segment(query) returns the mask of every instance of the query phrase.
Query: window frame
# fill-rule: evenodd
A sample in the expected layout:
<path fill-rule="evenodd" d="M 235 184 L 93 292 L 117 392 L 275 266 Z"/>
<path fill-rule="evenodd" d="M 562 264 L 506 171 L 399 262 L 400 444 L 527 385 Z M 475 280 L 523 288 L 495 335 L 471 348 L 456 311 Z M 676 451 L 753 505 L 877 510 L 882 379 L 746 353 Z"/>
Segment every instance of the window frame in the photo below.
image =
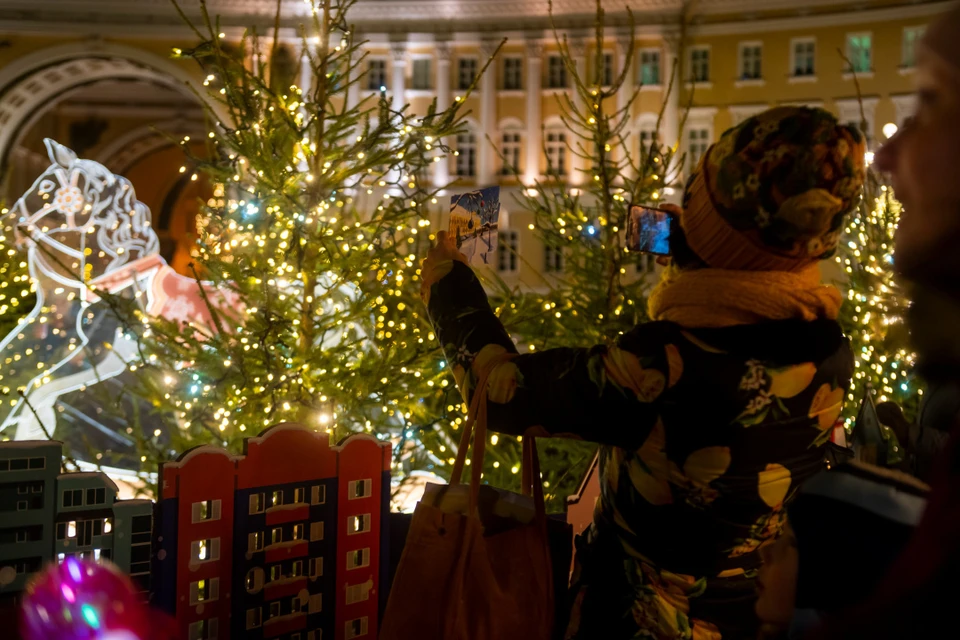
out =
<path fill-rule="evenodd" d="M 477 135 L 473 128 L 468 129 L 457 134 L 456 139 L 456 148 L 457 154 L 454 158 L 455 162 L 455 173 L 458 177 L 469 178 L 477 178 L 477 156 L 478 148 Z"/>
<path fill-rule="evenodd" d="M 927 26 L 925 25 L 913 25 L 909 26 L 904 26 L 901 33 L 901 54 L 900 69 L 907 72 L 916 68 L 917 45 L 924 36 Z M 914 34 L 912 40 L 907 38 L 908 34 Z M 908 40 L 911 46 L 908 51 Z"/>
<path fill-rule="evenodd" d="M 855 74 L 861 76 L 874 73 L 874 64 L 873 35 L 872 31 L 860 31 L 856 32 L 848 32 L 845 36 L 845 52 L 851 68 L 846 70 L 845 75 L 851 75 Z M 867 55 L 870 68 L 864 69 L 859 68 L 858 63 L 863 61 L 858 59 L 854 56 L 853 45 L 855 40 L 865 38 L 868 42 Z"/>
<path fill-rule="evenodd" d="M 505 55 L 503 59 L 503 72 L 502 90 L 509 91 L 522 91 L 524 88 L 524 59 L 522 55 Z M 508 68 L 508 61 L 512 63 L 517 62 L 516 69 L 512 70 Z M 513 83 L 509 80 L 517 80 Z"/>
<path fill-rule="evenodd" d="M 569 169 L 567 159 L 567 144 L 566 133 L 561 127 L 547 127 L 544 132 L 544 145 L 547 162 L 546 175 L 557 177 L 565 177 Z M 556 139 L 551 139 L 552 136 L 556 136 Z"/>
<path fill-rule="evenodd" d="M 562 55 L 558 53 L 552 53 L 547 55 L 547 80 L 545 88 L 551 90 L 564 90 L 569 88 L 569 81 L 567 69 Z"/>
<path fill-rule="evenodd" d="M 790 57 L 789 62 L 790 66 L 788 78 L 795 81 L 815 80 L 817 75 L 817 40 L 815 36 L 793 37 L 790 42 Z M 797 71 L 799 69 L 800 61 L 797 50 L 799 45 L 811 46 L 809 72 L 798 74 Z"/>
<path fill-rule="evenodd" d="M 477 56 L 466 55 L 457 57 L 457 90 L 464 91 L 470 88 L 476 79 L 479 68 L 479 62 Z M 469 80 L 464 74 L 470 73 Z M 469 69 L 472 65 L 472 74 Z"/>
<path fill-rule="evenodd" d="M 369 56 L 367 59 L 367 67 L 365 71 L 366 77 L 366 87 L 368 91 L 379 92 L 384 90 L 389 91 L 388 64 L 388 59 L 384 56 Z M 377 64 L 377 74 L 382 74 L 382 76 L 374 76 L 374 64 Z M 381 77 L 382 81 L 378 83 L 374 81 L 377 77 Z"/>
<path fill-rule="evenodd" d="M 648 47 L 639 50 L 639 58 L 638 83 L 641 87 L 659 88 L 662 87 L 663 79 L 663 71 L 662 64 L 663 58 L 661 49 L 656 47 Z M 645 78 L 648 65 L 655 73 L 656 82 L 645 83 Z M 647 55 L 655 56 L 655 62 L 644 60 Z"/>
<path fill-rule="evenodd" d="M 434 87 L 433 58 L 429 55 L 423 55 L 411 54 L 411 89 L 415 91 L 432 91 Z M 421 65 L 426 64 L 426 86 L 419 86 L 417 82 L 417 66 L 419 62 Z"/>
<path fill-rule="evenodd" d="M 501 130 L 500 135 L 500 152 L 503 164 L 500 169 L 499 174 L 503 176 L 509 176 L 515 173 L 519 173 L 521 169 L 520 164 L 522 157 L 523 133 L 519 128 L 512 127 Z M 517 139 L 508 141 L 506 139 L 508 135 Z"/>
<path fill-rule="evenodd" d="M 738 81 L 754 82 L 763 80 L 763 41 L 742 41 L 738 43 Z M 752 68 L 747 70 L 748 60 L 748 52 L 751 58 L 749 62 Z"/>
<path fill-rule="evenodd" d="M 703 85 L 709 85 L 712 81 L 712 53 L 710 45 L 691 45 L 688 50 L 689 83 Z M 699 64 L 705 67 L 705 72 L 702 79 L 698 73 L 698 62 L 695 58 L 697 53 L 701 53 L 706 54 L 704 58 Z"/>
<path fill-rule="evenodd" d="M 497 271 L 502 274 L 509 275 L 514 275 L 519 273 L 519 261 L 520 235 L 519 231 L 510 229 L 500 229 L 499 232 L 497 254 Z M 503 266 L 506 261 L 508 266 Z"/>

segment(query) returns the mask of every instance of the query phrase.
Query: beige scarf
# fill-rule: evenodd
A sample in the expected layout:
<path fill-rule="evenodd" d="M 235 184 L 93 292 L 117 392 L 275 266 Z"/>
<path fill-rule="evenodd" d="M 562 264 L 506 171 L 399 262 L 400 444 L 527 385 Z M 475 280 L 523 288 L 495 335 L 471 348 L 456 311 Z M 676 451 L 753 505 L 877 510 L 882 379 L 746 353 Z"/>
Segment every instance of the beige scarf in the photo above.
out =
<path fill-rule="evenodd" d="M 799 272 L 769 271 L 741 271 L 706 268 L 689 270 L 670 269 L 648 299 L 648 314 L 655 320 L 668 320 L 686 327 L 723 327 L 745 324 L 752 324 L 768 320 L 802 319 L 809 321 L 819 318 L 836 319 L 842 299 L 840 292 L 834 287 L 820 283 L 818 266 L 814 264 Z"/>

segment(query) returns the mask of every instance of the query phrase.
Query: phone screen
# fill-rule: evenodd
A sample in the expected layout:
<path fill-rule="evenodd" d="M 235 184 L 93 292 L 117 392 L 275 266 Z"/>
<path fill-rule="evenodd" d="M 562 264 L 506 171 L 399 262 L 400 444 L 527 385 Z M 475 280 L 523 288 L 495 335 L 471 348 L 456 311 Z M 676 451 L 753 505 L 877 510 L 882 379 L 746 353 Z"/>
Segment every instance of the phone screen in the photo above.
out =
<path fill-rule="evenodd" d="M 636 205 L 631 205 L 629 213 L 627 228 L 627 249 L 634 252 L 641 252 L 664 256 L 670 256 L 670 235 L 672 216 L 670 212 L 664 210 Z"/>

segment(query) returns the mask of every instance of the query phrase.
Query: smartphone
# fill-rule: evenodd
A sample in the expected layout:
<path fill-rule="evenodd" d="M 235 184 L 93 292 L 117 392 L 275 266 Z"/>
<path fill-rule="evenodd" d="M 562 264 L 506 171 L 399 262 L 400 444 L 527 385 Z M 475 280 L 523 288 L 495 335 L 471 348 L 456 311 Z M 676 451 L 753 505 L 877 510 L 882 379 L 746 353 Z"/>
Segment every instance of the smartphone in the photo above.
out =
<path fill-rule="evenodd" d="M 656 208 L 637 205 L 630 205 L 627 227 L 626 245 L 629 251 L 648 253 L 661 256 L 671 256 L 670 243 L 671 226 L 673 217 L 671 212 Z"/>

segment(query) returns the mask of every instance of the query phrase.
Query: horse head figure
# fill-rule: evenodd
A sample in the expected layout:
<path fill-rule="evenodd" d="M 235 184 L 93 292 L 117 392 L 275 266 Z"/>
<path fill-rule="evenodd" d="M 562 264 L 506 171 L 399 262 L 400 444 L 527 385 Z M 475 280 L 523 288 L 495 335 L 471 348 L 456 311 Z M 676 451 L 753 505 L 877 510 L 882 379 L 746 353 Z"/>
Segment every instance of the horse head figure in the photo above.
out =
<path fill-rule="evenodd" d="M 71 279 L 78 283 L 89 282 L 122 268 L 141 258 L 159 253 L 159 240 L 151 225 L 149 208 L 137 200 L 131 183 L 125 178 L 115 175 L 99 163 L 78 158 L 72 150 L 50 139 L 44 139 L 51 164 L 32 186 L 10 209 L 18 245 L 33 253 L 39 267 L 60 282 Z"/>

